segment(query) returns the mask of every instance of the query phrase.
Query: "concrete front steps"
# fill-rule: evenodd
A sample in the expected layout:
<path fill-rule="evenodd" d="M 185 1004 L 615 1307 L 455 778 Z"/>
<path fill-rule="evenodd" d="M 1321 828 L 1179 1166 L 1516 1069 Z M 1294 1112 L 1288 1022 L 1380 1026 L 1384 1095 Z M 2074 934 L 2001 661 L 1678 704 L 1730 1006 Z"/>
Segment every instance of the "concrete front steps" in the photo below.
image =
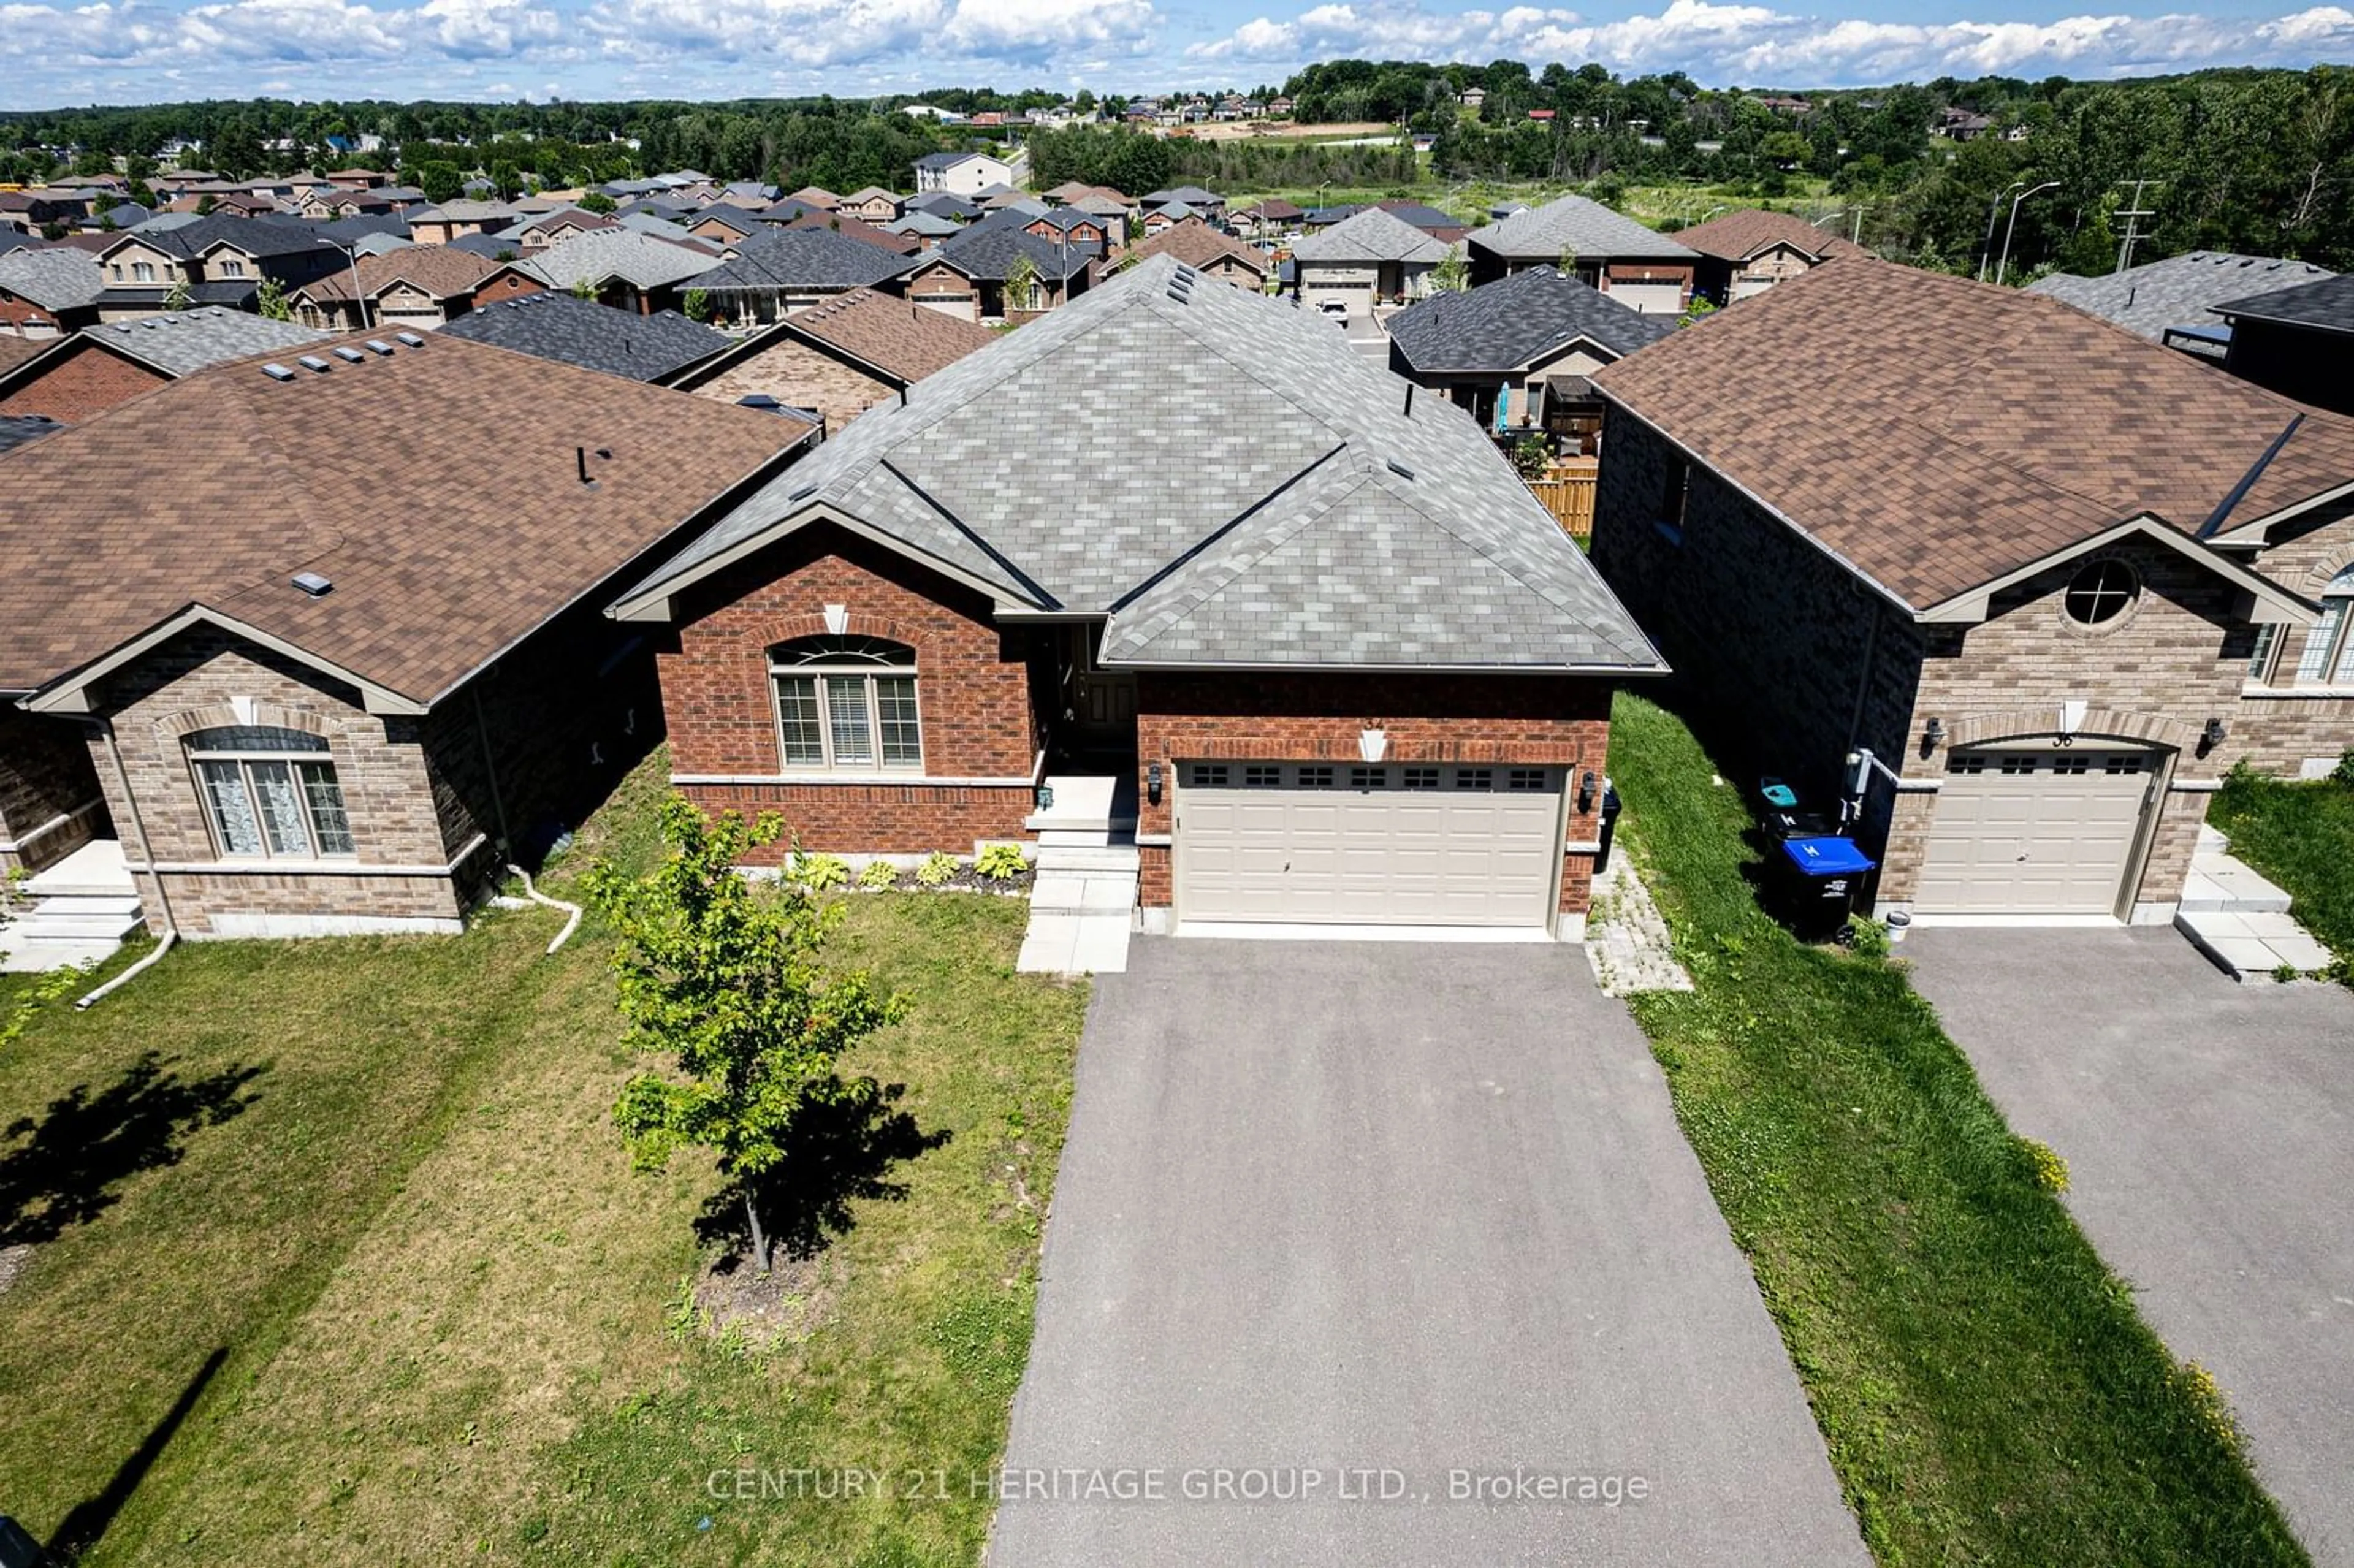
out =
<path fill-rule="evenodd" d="M 1029 924 L 1016 965 L 1019 971 L 1066 975 L 1123 972 L 1138 901 L 1140 854 L 1134 843 L 1133 784 L 1114 777 L 1080 775 L 1047 778 L 1054 803 L 1025 819 L 1024 826 L 1039 835 Z"/>
<path fill-rule="evenodd" d="M 2305 931 L 2290 915 L 2291 895 L 2230 854 L 2226 837 L 2213 828 L 2202 826 L 2192 864 L 2174 921 L 2175 927 L 2221 969 L 2240 980 L 2274 979 L 2285 969 L 2305 976 L 2328 968 L 2333 959 L 2328 949 Z"/>
<path fill-rule="evenodd" d="M 142 904 L 117 841 L 99 840 L 84 845 L 64 860 L 18 885 L 19 900 L 9 924 L 0 927 L 0 972 L 41 972 L 73 965 L 92 965 L 112 955 L 143 922 Z"/>

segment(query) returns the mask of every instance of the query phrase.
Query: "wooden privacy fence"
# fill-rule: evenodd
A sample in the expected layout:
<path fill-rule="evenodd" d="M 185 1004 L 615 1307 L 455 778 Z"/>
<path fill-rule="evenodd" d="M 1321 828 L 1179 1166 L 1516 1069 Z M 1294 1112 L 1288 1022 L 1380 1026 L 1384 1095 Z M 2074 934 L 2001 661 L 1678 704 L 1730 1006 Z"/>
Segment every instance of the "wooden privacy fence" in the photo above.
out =
<path fill-rule="evenodd" d="M 1572 537 L 1584 538 L 1591 535 L 1596 486 L 1597 460 L 1588 458 L 1559 461 L 1550 465 L 1543 475 L 1527 481 L 1532 493 Z"/>

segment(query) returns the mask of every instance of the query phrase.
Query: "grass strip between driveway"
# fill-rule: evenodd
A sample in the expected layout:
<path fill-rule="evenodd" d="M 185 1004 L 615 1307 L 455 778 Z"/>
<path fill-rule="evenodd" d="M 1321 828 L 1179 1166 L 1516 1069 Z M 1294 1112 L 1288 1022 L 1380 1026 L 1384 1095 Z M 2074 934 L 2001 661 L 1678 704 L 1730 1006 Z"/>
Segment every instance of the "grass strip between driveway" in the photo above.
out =
<path fill-rule="evenodd" d="M 1712 761 L 1680 719 L 1649 701 L 1621 695 L 1616 710 L 1611 759 L 1638 853 L 1696 991 L 1638 996 L 1634 1010 L 1670 1084 L 1678 1117 L 1783 1335 L 1867 1542 L 1882 1563 L 2285 1565 L 2306 1561 L 2275 1506 L 2254 1481 L 2211 1382 L 2175 1361 L 2137 1314 L 2129 1287 L 2102 1264 L 1980 1087 L 1971 1067 L 1897 965 L 1799 944 L 1761 912 L 1744 869 L 1756 858 L 1741 790 L 1712 781 Z M 2020 998 L 2020 1028 L 2049 1030 L 2054 1051 L 2068 1048 L 2065 998 Z"/>
<path fill-rule="evenodd" d="M 2338 977 L 2354 984 L 2354 786 L 2331 779 L 2306 782 L 2284 781 L 2236 768 L 2227 778 L 2211 810 L 2210 821 L 2231 838 L 2232 853 L 2292 895 L 2292 914 L 2336 956 Z"/>

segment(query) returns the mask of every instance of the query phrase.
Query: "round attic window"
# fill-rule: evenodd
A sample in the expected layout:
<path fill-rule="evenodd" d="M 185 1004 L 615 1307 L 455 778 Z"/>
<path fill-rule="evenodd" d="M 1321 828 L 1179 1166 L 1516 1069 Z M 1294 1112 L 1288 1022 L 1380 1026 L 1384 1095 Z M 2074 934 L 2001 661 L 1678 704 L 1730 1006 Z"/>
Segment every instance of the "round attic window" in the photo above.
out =
<path fill-rule="evenodd" d="M 2063 595 L 2063 608 L 2070 620 L 2089 626 L 2109 622 L 2132 605 L 2138 594 L 2140 580 L 2132 567 L 2121 560 L 2105 559 L 2090 563 L 2079 570 L 2070 581 Z"/>

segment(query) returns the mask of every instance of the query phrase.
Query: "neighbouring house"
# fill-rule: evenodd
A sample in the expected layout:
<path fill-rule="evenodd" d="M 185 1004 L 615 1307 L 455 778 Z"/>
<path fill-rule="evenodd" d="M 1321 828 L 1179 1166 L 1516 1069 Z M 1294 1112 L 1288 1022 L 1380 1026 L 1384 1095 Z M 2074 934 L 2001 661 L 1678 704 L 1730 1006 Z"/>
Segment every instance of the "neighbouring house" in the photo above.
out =
<path fill-rule="evenodd" d="M 713 357 L 730 345 L 727 337 L 670 310 L 643 315 L 557 291 L 545 291 L 482 307 L 449 323 L 443 332 L 461 338 L 639 381 L 660 382 Z"/>
<path fill-rule="evenodd" d="M 924 248 L 924 240 L 917 235 L 877 228 L 854 217 L 812 210 L 786 227 L 822 229 L 902 255 L 911 255 Z"/>
<path fill-rule="evenodd" d="M 1049 241 L 1088 248 L 1098 258 L 1109 249 L 1111 232 L 1105 220 L 1076 207 L 1063 207 L 1051 209 L 1032 218 L 1023 226 L 1025 232 Z"/>
<path fill-rule="evenodd" d="M 1297 227 L 1306 216 L 1305 209 L 1287 200 L 1271 197 L 1230 214 L 1232 223 L 1247 228 L 1254 235 L 1264 238 L 1271 231 L 1280 232 Z"/>
<path fill-rule="evenodd" d="M 1136 248 L 1133 253 L 1140 260 L 1165 255 L 1203 276 L 1257 292 L 1265 291 L 1272 265 L 1267 256 L 1197 219 L 1175 226 Z"/>
<path fill-rule="evenodd" d="M 2230 329 L 2212 313 L 2216 306 L 2227 301 L 2332 276 L 2327 270 L 2300 261 L 2198 250 L 2096 277 L 2053 272 L 2029 284 L 2026 291 L 2052 296 L 2147 338 L 2220 363 L 2231 336 Z"/>
<path fill-rule="evenodd" d="M 304 217 L 324 220 L 391 212 L 396 208 L 393 199 L 380 191 L 330 187 L 311 192 L 297 204 L 296 211 Z"/>
<path fill-rule="evenodd" d="M 1139 199 L 1138 205 L 1146 209 L 1182 205 L 1214 224 L 1223 220 L 1226 210 L 1225 198 L 1196 185 L 1182 185 L 1178 186 L 1150 192 Z"/>
<path fill-rule="evenodd" d="M 13 452 L 4 461 L 14 505 L 0 513 L 0 546 L 19 567 L 0 577 L 0 843 L 19 864 L 44 866 L 69 857 L 127 882 L 153 929 L 191 938 L 456 930 L 473 899 L 574 823 L 660 737 L 662 715 L 648 650 L 599 610 L 790 460 L 774 418 L 555 363 L 534 363 L 442 334 L 400 334 L 376 345 L 351 341 L 287 364 L 248 360 L 217 366 Z M 320 461 L 365 429 L 398 433 L 400 470 Z M 92 477 L 151 471 L 159 453 L 181 454 L 161 484 L 93 483 Z M 55 519 L 74 518 L 73 548 L 56 547 Z"/>
<path fill-rule="evenodd" d="M 870 185 L 839 199 L 834 205 L 832 210 L 865 222 L 880 226 L 896 220 L 906 209 L 905 199 L 897 194 L 878 186 Z"/>
<path fill-rule="evenodd" d="M 911 209 L 907 215 L 892 223 L 885 231 L 918 240 L 919 249 L 923 242 L 943 238 L 959 231 L 962 225 L 955 221 L 921 209 Z"/>
<path fill-rule="evenodd" d="M 1375 302 L 1418 298 L 1429 291 L 1431 271 L 1452 253 L 1451 247 L 1381 208 L 1371 207 L 1320 232 L 1305 236 L 1292 247 L 1299 298 L 1312 306 L 1339 300 L 1352 313 L 1369 313 Z"/>
<path fill-rule="evenodd" d="M 2345 414 L 2354 415 L 2354 276 L 2331 276 L 2222 302 L 2211 308 L 2231 325 L 2223 368 L 2230 374 L 2287 396 Z"/>
<path fill-rule="evenodd" d="M 758 213 L 720 203 L 700 210 L 687 220 L 686 232 L 728 247 L 771 225 L 767 213 Z M 804 214 L 820 210 L 800 204 L 790 204 L 797 207 L 772 221 L 785 224 Z"/>
<path fill-rule="evenodd" d="M 983 216 L 983 209 L 975 202 L 945 191 L 918 194 L 904 202 L 903 211 L 911 213 L 920 211 L 949 219 L 960 225 L 975 220 Z"/>
<path fill-rule="evenodd" d="M 347 266 L 294 291 L 289 298 L 297 320 L 307 325 L 336 331 L 403 327 L 435 328 L 475 308 L 477 291 L 493 274 L 503 271 L 500 264 L 472 252 L 451 247 L 412 245 L 379 255 L 360 257 L 355 267 Z"/>
<path fill-rule="evenodd" d="M 1010 209 L 976 222 L 915 258 L 903 283 L 907 296 L 923 306 L 973 321 L 996 320 L 1018 322 L 1056 308 L 1088 288 L 1097 254 L 1087 247 L 1037 237 L 1026 231 L 1027 215 Z M 1027 285 L 1010 289 L 1027 272 Z"/>
<path fill-rule="evenodd" d="M 1760 209 L 1740 209 L 1678 231 L 1674 238 L 1700 255 L 1692 290 L 1721 306 L 1755 295 L 1829 259 L 1869 253 L 1846 238 L 1789 214 Z"/>
<path fill-rule="evenodd" d="M 1601 458 L 1592 558 L 1692 689 L 1729 775 L 1781 777 L 1826 811 L 1861 784 L 1860 836 L 1880 862 L 1878 905 L 1925 918 L 2161 921 L 2173 916 L 2211 791 L 2237 761 L 2291 775 L 2329 766 L 2353 739 L 2354 419 L 2299 407 L 2047 298 L 1853 258 L 1830 262 L 1697 328 L 1678 333 L 1593 376 L 1612 408 Z M 1804 422 L 1758 418 L 1766 406 L 1804 411 Z"/>
<path fill-rule="evenodd" d="M 914 384 L 996 340 L 989 328 L 896 297 L 862 288 L 791 313 L 664 381 L 665 385 L 709 397 L 811 410 L 822 416 L 827 432 L 837 433 L 862 411 L 903 394 Z"/>
<path fill-rule="evenodd" d="M 816 185 L 808 185 L 789 194 L 782 199 L 802 203 L 810 207 L 831 212 L 840 207 L 846 198 Z"/>
<path fill-rule="evenodd" d="M 702 287 L 701 277 L 719 265 L 719 256 L 705 250 L 619 227 L 581 234 L 532 256 L 528 265 L 554 289 L 586 291 L 600 302 L 648 315 L 679 307 L 684 289 Z"/>
<path fill-rule="evenodd" d="M 1055 832 L 1134 847 L 1147 927 L 1240 935 L 1315 926 L 1582 936 L 1597 837 L 1612 690 L 1663 665 L 1585 560 L 1471 422 L 1433 399 L 1409 410 L 1403 384 L 1296 309 L 1231 288 L 1204 286 L 1163 257 L 965 357 L 864 415 L 615 602 L 611 614 L 658 630 L 673 785 L 705 809 L 778 812 L 808 849 L 905 858 Z"/>
<path fill-rule="evenodd" d="M 824 228 L 786 228 L 748 238 L 731 258 L 697 278 L 695 287 L 706 295 L 720 318 L 741 326 L 767 325 L 789 314 L 859 289 L 896 290 L 917 259 Z"/>
<path fill-rule="evenodd" d="M 1679 314 L 1689 303 L 1701 258 L 1696 250 L 1583 196 L 1570 195 L 1533 208 L 1527 208 L 1471 233 L 1467 240 L 1472 282 L 1483 283 L 1533 265 L 1553 266 L 1567 270 L 1622 302 L 1647 313 Z"/>
<path fill-rule="evenodd" d="M 1410 225 L 1451 246 L 1463 242 L 1473 227 L 1461 217 L 1425 204 L 1399 198 L 1387 198 L 1373 204 Z"/>
<path fill-rule="evenodd" d="M 978 152 L 959 153 L 941 152 L 917 159 L 914 165 L 917 193 L 942 192 L 970 198 L 991 186 L 1011 186 L 1018 184 L 1015 168 L 1006 161 Z"/>
<path fill-rule="evenodd" d="M 32 338 L 52 338 L 96 323 L 106 274 L 94 255 L 73 248 L 18 248 L 0 254 L 0 334 Z"/>
<path fill-rule="evenodd" d="M 297 355 L 311 352 L 331 335 L 309 327 L 218 306 L 206 306 L 92 326 L 42 344 L 43 351 L 0 371 L 0 416 L 39 416 L 79 425 L 143 393 L 221 363 L 260 354 Z"/>
<path fill-rule="evenodd" d="M 535 216 L 502 201 L 461 198 L 434 207 L 413 209 L 407 216 L 411 236 L 419 244 L 444 244 L 470 235 L 494 233 L 509 228 L 516 220 Z"/>
<path fill-rule="evenodd" d="M 34 415 L 20 416 L 0 415 L 0 456 L 29 442 L 65 428 L 62 424 L 45 416 Z M 12 859 L 0 859 L 0 874 L 17 868 L 18 863 Z M 7 344 L 0 341 L 0 369 L 7 364 Z M 0 856 L 11 855 L 11 851 L 0 848 Z M 24 340 L 14 340 L 20 344 Z"/>
<path fill-rule="evenodd" d="M 518 255 L 529 256 L 583 234 L 620 227 L 619 219 L 569 207 L 517 223 L 490 238 L 510 241 Z"/>
<path fill-rule="evenodd" d="M 350 263 L 346 251 L 301 224 L 267 219 L 213 216 L 165 230 L 147 228 L 122 235 L 97 254 L 105 284 L 97 302 L 101 322 L 133 319 L 162 312 L 176 289 L 184 287 L 189 303 L 252 311 L 263 282 L 272 281 L 289 293 Z"/>
<path fill-rule="evenodd" d="M 1391 369 L 1418 385 L 1441 393 L 1493 432 L 1541 432 L 1585 451 L 1596 450 L 1603 423 L 1603 406 L 1589 379 L 1597 370 L 1678 330 L 1672 320 L 1638 313 L 1559 270 L 1541 266 L 1464 291 L 1438 291 L 1389 318 Z"/>

